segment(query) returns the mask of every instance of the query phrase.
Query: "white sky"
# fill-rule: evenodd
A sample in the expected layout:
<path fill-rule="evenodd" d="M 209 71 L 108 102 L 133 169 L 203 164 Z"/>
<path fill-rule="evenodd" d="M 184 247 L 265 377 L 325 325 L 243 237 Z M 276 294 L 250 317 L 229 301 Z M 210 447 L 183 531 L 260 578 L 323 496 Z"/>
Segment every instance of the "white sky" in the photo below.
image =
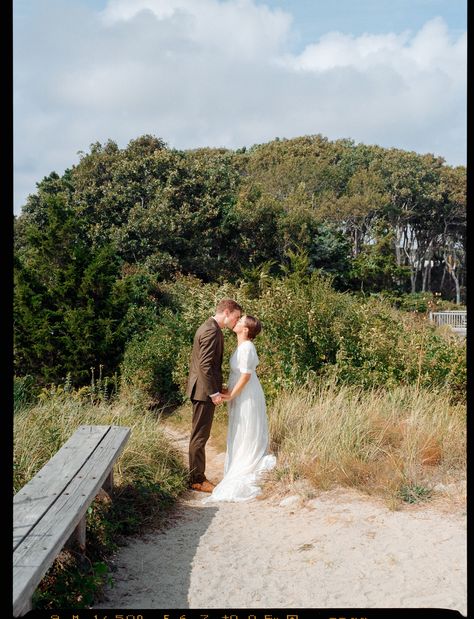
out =
<path fill-rule="evenodd" d="M 466 0 L 302 0 L 128 0 L 14 0 L 14 175 L 15 213 L 19 214 L 27 195 L 35 191 L 37 182 L 54 170 L 60 174 L 79 161 L 78 151 L 88 151 L 91 143 L 111 139 L 124 148 L 130 140 L 147 133 L 164 139 L 170 147 L 220 146 L 237 148 L 280 138 L 320 133 L 330 139 L 349 138 L 359 142 L 441 155 L 449 165 L 466 165 Z"/>

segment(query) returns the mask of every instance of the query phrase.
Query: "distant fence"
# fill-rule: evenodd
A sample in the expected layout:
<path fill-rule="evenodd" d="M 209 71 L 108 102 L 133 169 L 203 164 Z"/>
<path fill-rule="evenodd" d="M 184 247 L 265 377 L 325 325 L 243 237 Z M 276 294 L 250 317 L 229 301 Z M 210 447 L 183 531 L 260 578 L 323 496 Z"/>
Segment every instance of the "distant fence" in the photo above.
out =
<path fill-rule="evenodd" d="M 467 324 L 467 310 L 460 310 L 458 311 L 430 312 L 429 317 L 430 321 L 439 326 L 450 326 L 455 331 L 461 334 L 466 334 Z"/>

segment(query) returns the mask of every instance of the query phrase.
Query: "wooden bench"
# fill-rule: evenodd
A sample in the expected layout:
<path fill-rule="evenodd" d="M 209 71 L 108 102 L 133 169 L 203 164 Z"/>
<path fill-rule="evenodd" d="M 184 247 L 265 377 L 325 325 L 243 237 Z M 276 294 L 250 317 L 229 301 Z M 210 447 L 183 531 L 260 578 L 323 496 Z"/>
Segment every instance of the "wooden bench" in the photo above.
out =
<path fill-rule="evenodd" d="M 13 616 L 20 616 L 31 610 L 31 598 L 40 581 L 68 540 L 75 537 L 81 546 L 85 547 L 86 512 L 101 488 L 109 491 L 113 483 L 113 466 L 129 438 L 130 428 L 118 426 L 94 426 L 82 425 L 45 465 L 14 497 L 13 522 L 14 526 L 13 543 Z"/>

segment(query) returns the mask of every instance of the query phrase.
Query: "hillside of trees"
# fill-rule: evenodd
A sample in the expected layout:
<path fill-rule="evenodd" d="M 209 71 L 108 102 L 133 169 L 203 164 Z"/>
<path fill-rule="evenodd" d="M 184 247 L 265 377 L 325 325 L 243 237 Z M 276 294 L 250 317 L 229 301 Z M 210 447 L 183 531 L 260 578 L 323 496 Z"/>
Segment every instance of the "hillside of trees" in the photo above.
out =
<path fill-rule="evenodd" d="M 237 150 L 203 148 L 185 151 L 170 148 L 160 139 L 145 134 L 121 149 L 112 141 L 93 144 L 62 177 L 54 172 L 37 184 L 37 191 L 29 196 L 21 215 L 15 219 L 14 296 L 15 374 L 30 375 L 41 384 L 63 380 L 68 374 L 77 385 L 89 381 L 91 369 L 101 367 L 108 376 L 118 371 L 128 345 L 178 311 L 168 283 L 186 276 L 201 286 L 230 286 L 236 295 L 244 283 L 248 300 L 262 295 L 267 281 L 270 288 L 299 269 L 309 281 L 313 275 L 328 278 L 334 291 L 361 297 L 386 296 L 393 303 L 407 295 L 434 295 L 458 305 L 465 302 L 466 168 L 447 166 L 442 158 L 341 140 L 331 141 L 320 135 L 274 141 Z"/>

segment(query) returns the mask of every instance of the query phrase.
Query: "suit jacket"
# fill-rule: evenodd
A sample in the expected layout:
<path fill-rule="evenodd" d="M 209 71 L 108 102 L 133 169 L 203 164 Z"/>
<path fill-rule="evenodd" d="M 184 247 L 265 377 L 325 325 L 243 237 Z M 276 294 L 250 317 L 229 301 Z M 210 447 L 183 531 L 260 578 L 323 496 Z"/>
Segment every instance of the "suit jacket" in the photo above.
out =
<path fill-rule="evenodd" d="M 217 323 L 213 318 L 210 318 L 197 329 L 194 339 L 190 363 L 190 367 L 186 392 L 187 396 L 192 400 L 205 401 L 209 401 L 209 396 L 222 390 L 222 364 L 224 341 L 223 335 L 221 329 Z"/>

